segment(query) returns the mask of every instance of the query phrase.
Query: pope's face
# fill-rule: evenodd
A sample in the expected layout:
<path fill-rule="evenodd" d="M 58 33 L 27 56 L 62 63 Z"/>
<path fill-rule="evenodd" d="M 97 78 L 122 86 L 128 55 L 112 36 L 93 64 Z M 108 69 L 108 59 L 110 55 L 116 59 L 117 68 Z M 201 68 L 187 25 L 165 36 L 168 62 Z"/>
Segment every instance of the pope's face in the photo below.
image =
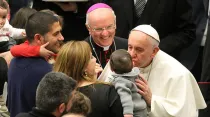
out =
<path fill-rule="evenodd" d="M 132 31 L 129 36 L 128 43 L 128 51 L 132 58 L 133 63 L 134 67 L 138 67 L 143 68 L 149 65 L 152 60 L 154 52 L 154 49 L 151 43 L 148 39 L 148 36 L 146 34 L 139 31 Z"/>

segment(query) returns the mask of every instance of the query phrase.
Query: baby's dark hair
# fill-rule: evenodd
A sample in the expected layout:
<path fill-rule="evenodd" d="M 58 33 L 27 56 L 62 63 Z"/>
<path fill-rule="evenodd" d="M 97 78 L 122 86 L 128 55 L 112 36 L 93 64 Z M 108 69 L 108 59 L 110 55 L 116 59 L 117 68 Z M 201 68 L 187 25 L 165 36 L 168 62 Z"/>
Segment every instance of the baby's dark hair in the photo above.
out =
<path fill-rule="evenodd" d="M 6 0 L 0 0 L 0 7 L 1 7 L 5 9 L 9 10 L 9 8 L 8 4 Z"/>
<path fill-rule="evenodd" d="M 111 70 L 113 70 L 115 73 L 120 74 L 131 72 L 131 71 L 133 67 L 132 58 L 129 53 L 125 50 L 124 49 L 120 49 L 115 51 L 111 54 L 110 60 L 110 64 Z"/>
<path fill-rule="evenodd" d="M 78 91 L 77 90 L 72 98 L 72 105 L 70 111 L 68 113 L 78 114 L 86 116 L 91 112 L 91 102 L 89 98 L 83 94 Z"/>

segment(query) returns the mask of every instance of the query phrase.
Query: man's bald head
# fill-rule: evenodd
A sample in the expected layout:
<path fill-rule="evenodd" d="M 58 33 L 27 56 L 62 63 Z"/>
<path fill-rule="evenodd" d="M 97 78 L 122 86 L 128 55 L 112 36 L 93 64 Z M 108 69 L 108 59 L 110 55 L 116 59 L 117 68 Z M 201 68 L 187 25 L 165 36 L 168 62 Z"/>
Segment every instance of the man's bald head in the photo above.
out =
<path fill-rule="evenodd" d="M 89 25 L 90 22 L 95 19 L 96 20 L 99 18 L 107 17 L 111 15 L 112 15 L 115 21 L 116 21 L 116 16 L 114 12 L 111 7 L 106 4 L 102 3 L 98 3 L 93 5 L 88 9 L 86 16 L 86 25 Z"/>

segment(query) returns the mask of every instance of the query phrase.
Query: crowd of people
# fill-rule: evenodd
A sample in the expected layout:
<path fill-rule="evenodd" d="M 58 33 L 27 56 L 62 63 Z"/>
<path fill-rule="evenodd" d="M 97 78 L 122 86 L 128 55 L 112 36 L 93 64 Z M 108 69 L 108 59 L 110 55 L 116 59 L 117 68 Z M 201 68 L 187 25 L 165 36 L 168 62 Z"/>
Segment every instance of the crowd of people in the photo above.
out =
<path fill-rule="evenodd" d="M 0 0 L 0 116 L 11 117 L 209 117 L 210 113 L 209 109 L 210 105 L 210 72 L 208 72 L 210 65 L 208 47 L 209 49 L 210 35 L 209 25 L 210 8 L 208 0 L 174 0 L 170 1 L 166 0 L 111 0 L 67 1 L 63 2 L 59 1 L 31 0 Z M 4 85 L 7 81 L 7 96 L 3 96 Z"/>

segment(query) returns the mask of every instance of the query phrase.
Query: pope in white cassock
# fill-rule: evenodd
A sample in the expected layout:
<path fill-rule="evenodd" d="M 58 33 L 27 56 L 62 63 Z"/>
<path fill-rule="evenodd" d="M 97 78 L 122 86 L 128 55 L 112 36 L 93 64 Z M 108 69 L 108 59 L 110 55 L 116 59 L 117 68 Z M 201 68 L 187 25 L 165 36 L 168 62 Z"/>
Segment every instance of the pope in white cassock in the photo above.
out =
<path fill-rule="evenodd" d="M 141 73 L 142 80 L 136 80 L 136 85 L 140 88 L 139 92 L 144 98 L 149 108 L 149 117 L 197 117 L 198 115 L 197 110 L 206 108 L 206 104 L 196 81 L 194 77 L 187 68 L 186 68 L 174 58 L 159 49 L 159 44 L 160 40 L 157 32 L 154 28 L 149 25 L 140 25 L 133 29 L 129 35 L 128 44 L 128 51 L 132 57 L 133 63 L 135 67 L 139 67 Z M 109 77 L 110 67 L 108 63 L 107 65 L 99 78 L 99 79 L 105 81 L 109 81 Z"/>

